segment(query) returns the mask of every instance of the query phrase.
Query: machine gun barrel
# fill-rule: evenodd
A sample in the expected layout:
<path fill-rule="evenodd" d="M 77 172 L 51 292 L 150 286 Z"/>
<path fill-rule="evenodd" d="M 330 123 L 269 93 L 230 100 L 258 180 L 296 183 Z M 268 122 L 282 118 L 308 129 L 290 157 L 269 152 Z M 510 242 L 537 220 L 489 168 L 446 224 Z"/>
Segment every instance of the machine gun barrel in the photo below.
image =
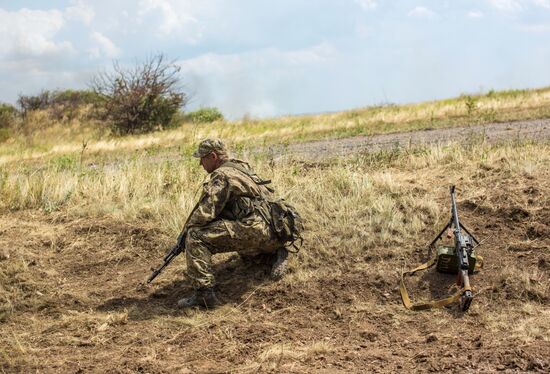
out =
<path fill-rule="evenodd" d="M 471 246 L 471 239 L 464 236 L 461 232 L 461 225 L 459 221 L 458 213 L 456 205 L 455 190 L 454 184 L 450 189 L 452 208 L 452 223 L 455 241 L 455 250 L 457 258 L 458 272 L 458 276 L 457 283 L 463 286 L 464 292 L 460 299 L 460 306 L 462 311 L 467 311 L 472 301 L 473 297 L 471 290 L 468 273 L 469 269 L 468 252 Z"/>
<path fill-rule="evenodd" d="M 461 225 L 459 221 L 458 213 L 456 205 L 455 190 L 454 184 L 450 189 L 451 196 L 452 210 L 452 217 L 454 229 L 455 245 L 456 254 L 458 257 L 458 264 L 460 270 L 468 270 L 469 268 L 466 238 L 461 232 Z"/>

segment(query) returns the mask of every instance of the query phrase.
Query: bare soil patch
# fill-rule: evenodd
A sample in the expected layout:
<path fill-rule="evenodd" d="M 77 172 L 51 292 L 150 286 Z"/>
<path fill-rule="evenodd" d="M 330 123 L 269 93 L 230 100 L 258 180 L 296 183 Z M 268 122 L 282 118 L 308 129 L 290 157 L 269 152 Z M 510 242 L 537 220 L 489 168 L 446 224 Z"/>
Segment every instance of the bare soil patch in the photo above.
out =
<path fill-rule="evenodd" d="M 156 228 L 145 223 L 126 223 L 107 218 L 69 219 L 65 216 L 32 211 L 6 212 L 0 216 L 0 276 L 4 309 L 1 314 L 0 367 L 4 372 L 199 373 L 254 372 L 293 373 L 316 372 L 325 373 L 474 371 L 545 372 L 550 371 L 550 289 L 549 187 L 548 180 L 526 177 L 521 180 L 504 179 L 499 182 L 499 193 L 468 200 L 458 198 L 462 221 L 485 243 L 480 251 L 486 262 L 484 269 L 472 277 L 476 295 L 470 311 L 465 314 L 458 312 L 456 305 L 430 312 L 408 312 L 401 304 L 397 287 L 400 268 L 413 266 L 426 258 L 426 248 L 416 244 L 408 248 L 377 248 L 361 256 L 336 256 L 323 266 L 306 268 L 300 267 L 300 255 L 292 259 L 292 273 L 278 283 L 268 281 L 266 265 L 245 263 L 235 254 L 216 258 L 220 295 L 226 305 L 214 311 L 176 310 L 175 301 L 191 290 L 182 275 L 184 263 L 182 255 L 150 286 L 143 285 L 152 265 L 156 265 L 171 241 Z M 406 280 L 414 297 L 437 297 L 450 292 L 455 278 L 430 271 Z M 437 233 L 426 230 L 426 243 Z M 438 202 L 448 204 L 446 196 Z"/>

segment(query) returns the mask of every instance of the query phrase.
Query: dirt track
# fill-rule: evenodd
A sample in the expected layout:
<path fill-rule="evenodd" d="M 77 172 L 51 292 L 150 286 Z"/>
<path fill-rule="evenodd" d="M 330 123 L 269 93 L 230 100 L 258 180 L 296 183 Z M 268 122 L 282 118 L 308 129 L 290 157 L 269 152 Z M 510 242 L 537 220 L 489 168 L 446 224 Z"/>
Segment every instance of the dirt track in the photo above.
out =
<path fill-rule="evenodd" d="M 506 123 L 496 123 L 481 125 L 426 130 L 409 132 L 395 133 L 339 139 L 333 139 L 296 144 L 291 144 L 286 147 L 274 147 L 270 150 L 276 158 L 291 155 L 295 158 L 302 159 L 308 159 L 339 156 L 386 149 L 412 147 L 433 144 L 444 144 L 451 141 L 467 142 L 469 140 L 478 142 L 482 140 L 491 143 L 507 140 L 541 139 L 550 137 L 550 119 L 537 119 L 539 120 L 522 121 Z"/>

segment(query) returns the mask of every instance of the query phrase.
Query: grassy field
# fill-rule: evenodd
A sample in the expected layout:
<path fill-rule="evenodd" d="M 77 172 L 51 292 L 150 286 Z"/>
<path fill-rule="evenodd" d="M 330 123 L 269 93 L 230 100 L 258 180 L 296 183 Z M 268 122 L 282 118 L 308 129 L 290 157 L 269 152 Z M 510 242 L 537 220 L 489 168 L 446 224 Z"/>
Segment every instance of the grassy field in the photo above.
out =
<path fill-rule="evenodd" d="M 273 181 L 275 189 L 302 212 L 307 228 L 303 250 L 291 259 L 290 273 L 280 282 L 269 282 L 265 266 L 250 266 L 231 253 L 215 258 L 219 292 L 226 305 L 214 311 L 175 310 L 175 301 L 191 290 L 182 275 L 186 263 L 181 255 L 150 287 L 143 282 L 172 244 L 194 202 L 205 175 L 194 159 L 149 161 L 174 147 L 185 156 L 197 139 L 210 134 L 226 137 L 241 151 L 258 143 L 352 135 L 345 123 L 367 122 L 378 115 L 391 119 L 392 126 L 365 125 L 362 131 L 395 131 L 412 128 L 435 109 L 440 121 L 431 127 L 460 124 L 463 99 L 405 107 L 372 108 L 362 111 L 305 118 L 311 121 L 301 129 L 302 118 L 278 119 L 279 125 L 267 122 L 234 123 L 195 127 L 191 134 L 181 129 L 141 136 L 90 142 L 83 155 L 75 134 L 53 146 L 46 135 L 40 151 L 37 139 L 27 148 L 16 142 L 2 145 L 3 162 L 0 173 L 0 369 L 5 372 L 270 372 L 461 371 L 546 371 L 550 369 L 550 226 L 550 143 L 545 138 L 535 142 L 513 141 L 490 145 L 477 138 L 469 142 L 407 149 L 393 149 L 319 162 L 280 161 L 248 155 L 258 174 Z M 426 259 L 426 245 L 449 218 L 449 184 L 458 186 L 458 207 L 463 221 L 484 241 L 480 251 L 487 265 L 471 278 L 476 296 L 468 314 L 458 312 L 456 306 L 424 313 L 407 312 L 401 305 L 398 290 L 399 272 Z M 543 114 L 548 90 L 493 94 L 476 98 L 476 111 L 498 104 L 498 113 L 525 113 L 533 106 L 529 119 Z M 406 280 L 414 298 L 425 299 L 446 295 L 453 291 L 454 278 L 430 271 Z"/>
<path fill-rule="evenodd" d="M 72 121 L 61 123 L 49 120 L 47 111 L 29 114 L 28 124 L 11 139 L 0 145 L 0 164 L 57 157 L 63 155 L 88 161 L 88 156 L 95 160 L 118 159 L 125 156 L 136 157 L 136 153 L 190 155 L 195 143 L 206 137 L 215 136 L 223 138 L 237 151 L 275 144 L 286 144 L 321 139 L 330 139 L 361 135 L 371 135 L 396 132 L 522 120 L 550 117 L 550 88 L 492 92 L 483 95 L 466 95 L 452 99 L 408 105 L 385 105 L 341 112 L 315 115 L 294 116 L 260 120 L 245 117 L 236 121 L 221 121 L 210 124 L 196 124 L 184 123 L 178 128 L 150 134 L 122 137 L 111 137 L 103 124 L 85 119 L 86 110 Z"/>

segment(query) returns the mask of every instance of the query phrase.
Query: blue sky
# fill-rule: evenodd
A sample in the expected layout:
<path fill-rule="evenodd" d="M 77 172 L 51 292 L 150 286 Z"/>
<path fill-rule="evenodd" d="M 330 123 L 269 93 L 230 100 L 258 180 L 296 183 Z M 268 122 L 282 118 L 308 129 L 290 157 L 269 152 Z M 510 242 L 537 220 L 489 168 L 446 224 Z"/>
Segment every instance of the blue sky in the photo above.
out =
<path fill-rule="evenodd" d="M 35 94 L 44 89 L 85 88 L 95 72 L 109 68 L 114 60 L 130 65 L 160 51 L 181 66 L 183 81 L 192 97 L 188 110 L 204 106 L 217 106 L 228 118 L 238 118 L 246 114 L 261 118 L 281 115 L 335 111 L 386 103 L 404 103 L 452 97 L 462 94 L 504 89 L 550 86 L 550 0 L 395 0 L 226 0 L 10 1 L 0 0 L 0 101 L 14 103 L 19 93 Z"/>

